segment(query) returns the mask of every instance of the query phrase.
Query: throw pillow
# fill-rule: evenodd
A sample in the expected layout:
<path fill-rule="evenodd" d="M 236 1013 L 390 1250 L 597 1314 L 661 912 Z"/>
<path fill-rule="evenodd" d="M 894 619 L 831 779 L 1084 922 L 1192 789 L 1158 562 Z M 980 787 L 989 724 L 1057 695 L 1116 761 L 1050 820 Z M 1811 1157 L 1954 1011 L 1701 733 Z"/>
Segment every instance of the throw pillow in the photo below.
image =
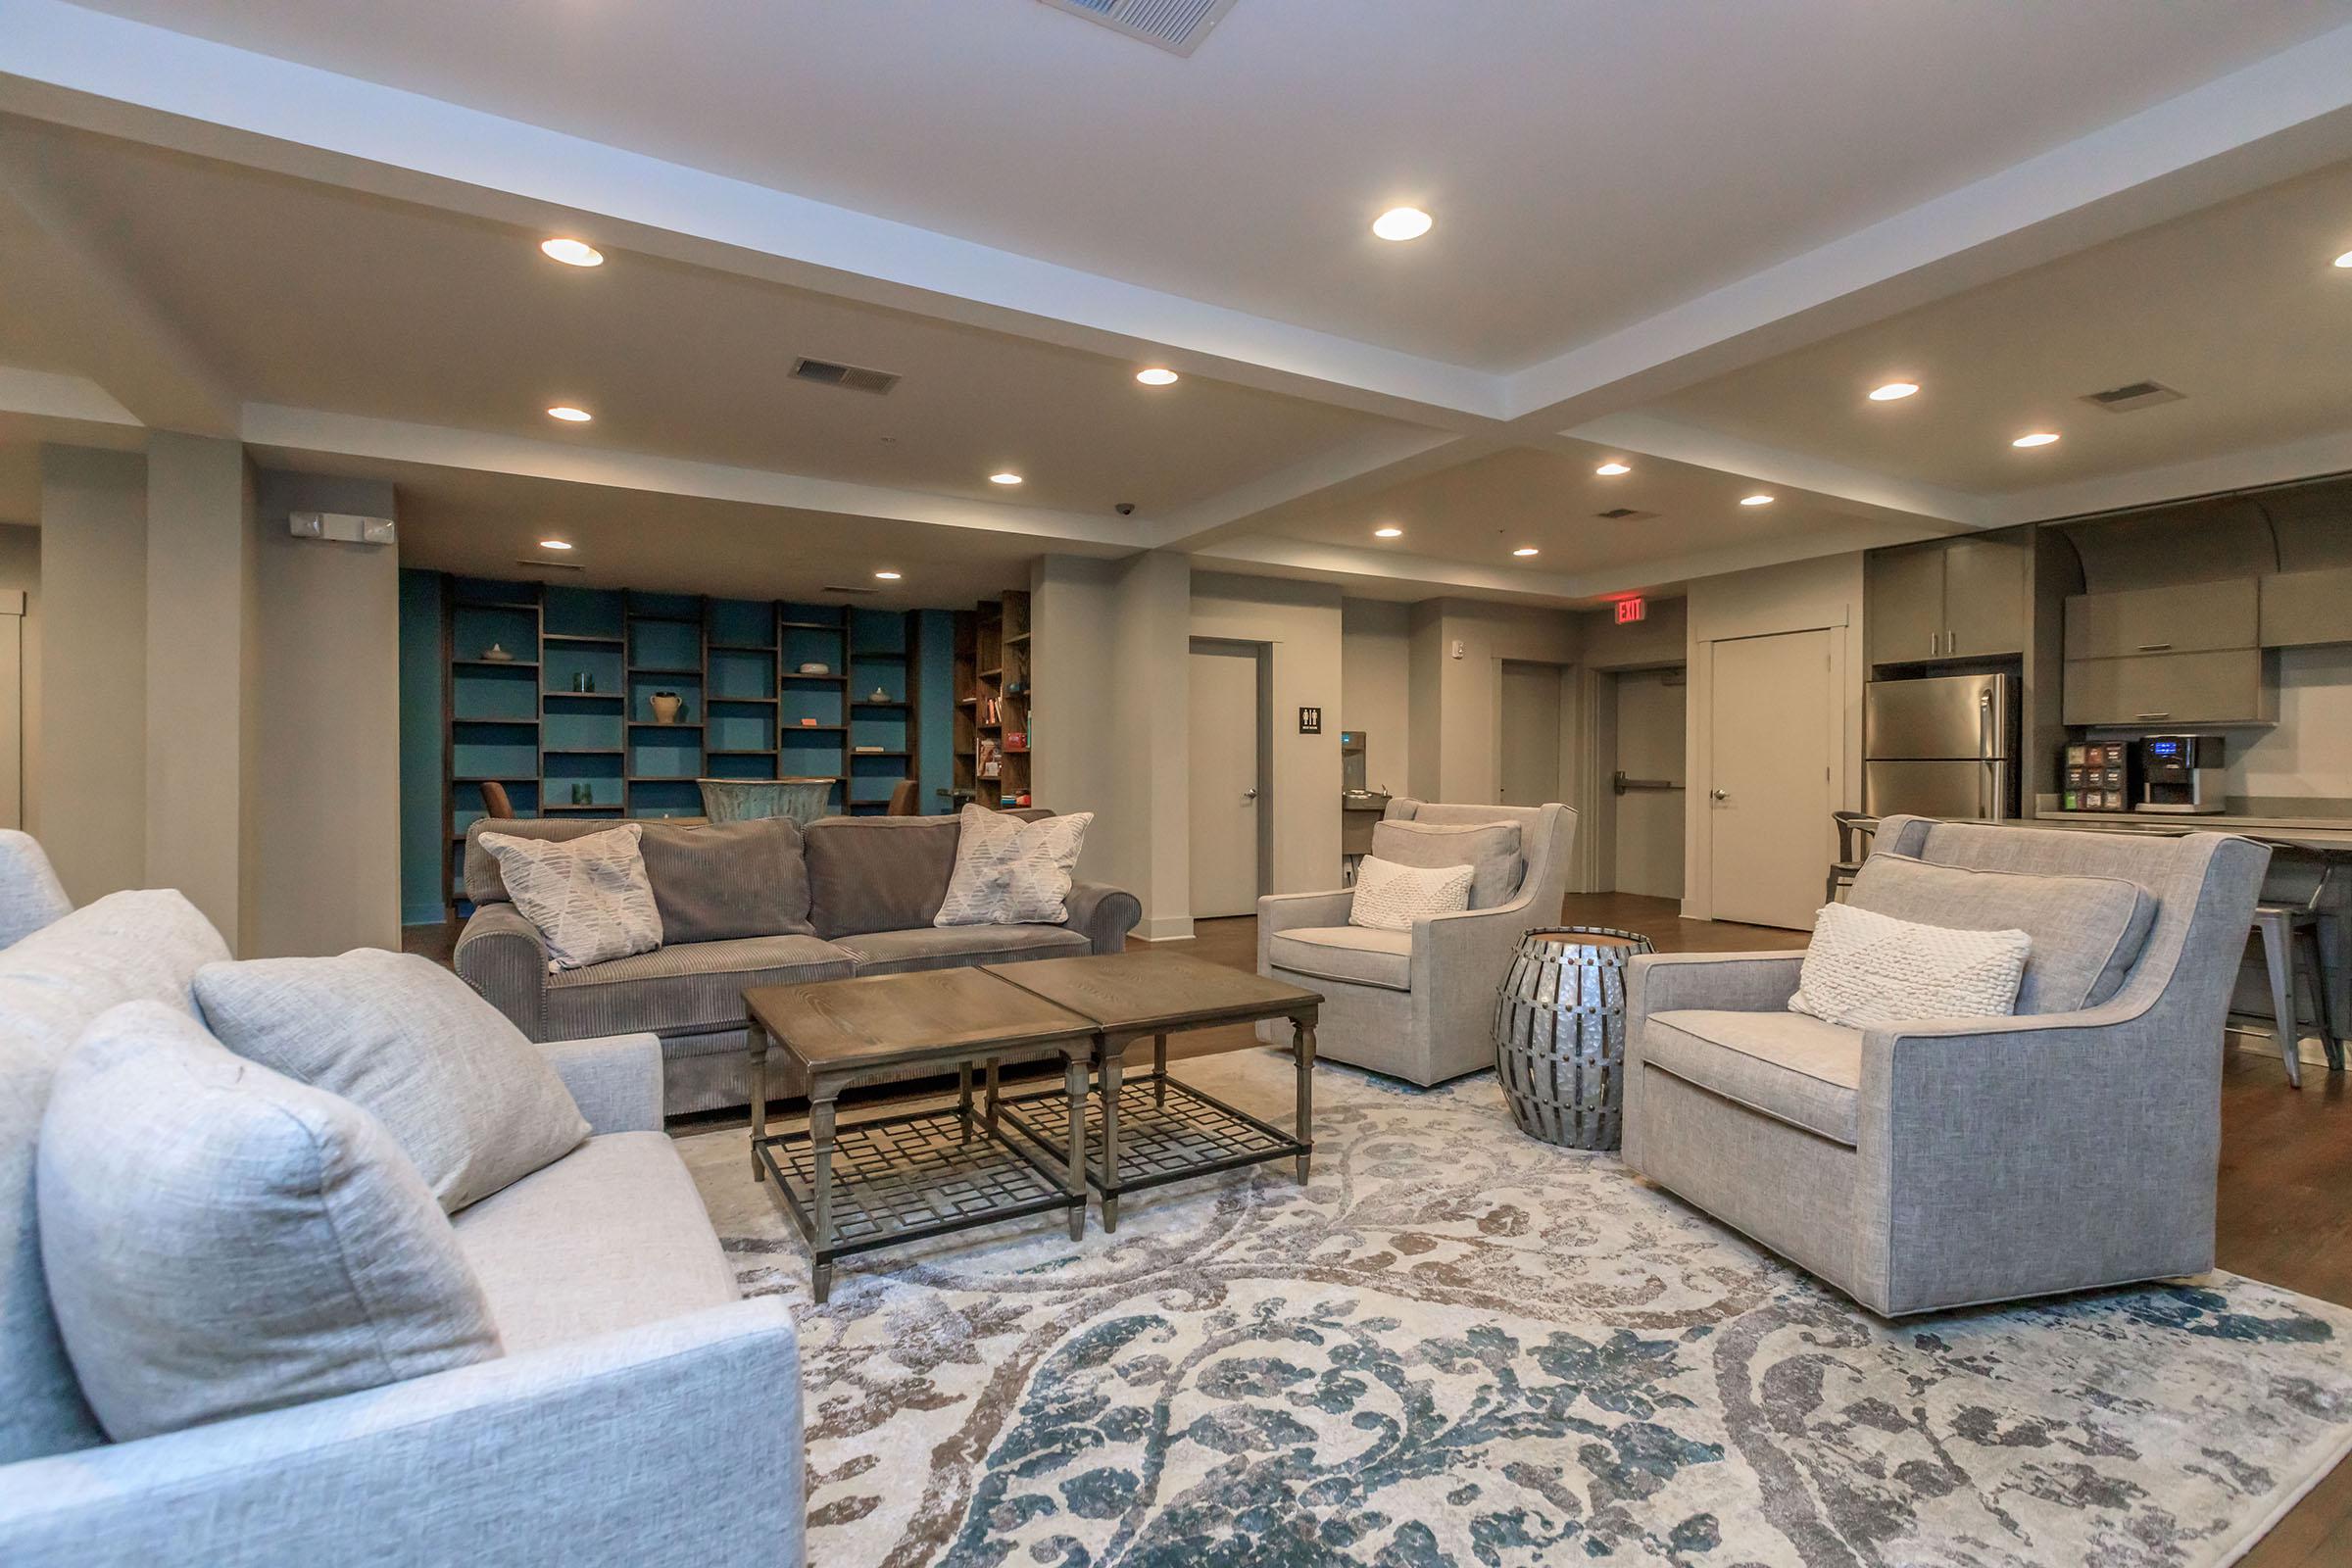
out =
<path fill-rule="evenodd" d="M 1023 823 L 1015 841 L 1012 858 L 1004 879 L 1003 898 L 994 917 L 997 924 L 1043 923 L 1066 924 L 1069 916 L 1065 902 L 1072 885 L 1075 865 L 1094 812 L 1075 812 Z"/>
<path fill-rule="evenodd" d="M 537 840 L 484 832 L 477 841 L 494 858 L 513 902 L 538 930 L 550 951 L 552 967 L 575 968 L 659 948 L 663 937 L 661 916 L 645 870 L 639 824 L 629 823 L 565 841 Z"/>
<path fill-rule="evenodd" d="M 424 1183 L 386 1131 L 361 1108 L 226 1053 L 181 1012 L 144 1001 L 103 1013 L 61 1063 L 41 1125 L 36 1190 L 47 1287 L 79 1385 L 109 1437 L 121 1442 L 359 1391 L 497 1357 L 502 1348 L 483 1295 Z"/>
<path fill-rule="evenodd" d="M 1960 930 L 1906 921 L 1844 905 L 1824 906 L 1801 966 L 1798 992 L 1787 1003 L 1789 1009 L 1856 1029 L 1920 1020 L 2012 1015 L 2031 946 L 2027 932 Z"/>
<path fill-rule="evenodd" d="M 1467 864 L 1427 868 L 1408 867 L 1367 855 L 1358 864 L 1348 923 L 1375 929 L 1409 930 L 1416 920 L 1466 909 L 1475 867 Z"/>
<path fill-rule="evenodd" d="M 196 973 L 196 996 L 214 1032 L 232 1052 L 304 1083 L 350 1100 L 380 1120 L 414 1162 L 445 1211 L 455 1212 L 564 1156 L 589 1134 L 575 1102 L 542 1053 L 504 1016 L 454 974 L 420 956 L 358 949 L 336 957 L 264 959 L 207 964 Z"/>
<path fill-rule="evenodd" d="M 660 917 L 661 941 L 666 945 L 779 935 L 811 935 L 809 884 L 800 825 L 789 817 L 781 817 L 704 825 L 641 824 L 640 850 Z"/>
<path fill-rule="evenodd" d="M 1025 824 L 1020 820 L 976 805 L 965 805 L 959 812 L 956 858 L 948 889 L 932 924 L 939 927 L 994 923 L 1004 899 L 1004 891 Z"/>
<path fill-rule="evenodd" d="M 1472 825 L 1433 824 L 1404 819 L 1383 819 L 1374 825 L 1370 854 L 1391 863 L 1425 868 L 1468 864 L 1474 868 L 1468 906 L 1473 909 L 1495 907 L 1509 901 L 1518 889 L 1524 868 L 1520 823 L 1505 822 Z"/>

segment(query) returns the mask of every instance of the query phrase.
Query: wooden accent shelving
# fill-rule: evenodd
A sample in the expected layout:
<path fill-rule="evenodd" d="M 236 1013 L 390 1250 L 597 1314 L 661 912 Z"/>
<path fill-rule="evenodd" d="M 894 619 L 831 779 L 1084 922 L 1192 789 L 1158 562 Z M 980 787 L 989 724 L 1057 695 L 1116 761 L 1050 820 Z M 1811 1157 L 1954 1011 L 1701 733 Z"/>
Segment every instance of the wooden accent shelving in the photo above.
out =
<path fill-rule="evenodd" d="M 1016 805 L 1032 794 L 1030 594 L 1009 589 L 997 599 L 980 602 L 972 612 L 959 612 L 955 618 L 954 681 L 958 700 L 954 719 L 956 752 L 953 786 L 958 801 L 970 801 L 994 808 Z"/>

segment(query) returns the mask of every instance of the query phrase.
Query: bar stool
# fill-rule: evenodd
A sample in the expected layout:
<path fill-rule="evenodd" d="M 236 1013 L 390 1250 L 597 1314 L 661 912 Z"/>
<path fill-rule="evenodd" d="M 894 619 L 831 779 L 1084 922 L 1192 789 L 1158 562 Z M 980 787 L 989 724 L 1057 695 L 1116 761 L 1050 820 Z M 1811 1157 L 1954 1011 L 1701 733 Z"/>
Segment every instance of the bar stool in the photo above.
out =
<path fill-rule="evenodd" d="M 2328 858 L 2310 896 L 2300 904 L 2259 903 L 2252 925 L 2262 941 L 2273 1004 L 2278 1046 L 2290 1086 L 2301 1088 L 2299 1045 L 2301 1026 L 2299 971 L 2308 963 L 2315 1014 L 2330 1072 L 2344 1070 L 2344 1045 L 2333 1021 L 2320 925 L 2326 893 L 2337 863 Z M 2301 847 L 2271 840 L 2259 840 L 2278 851 L 2296 851 Z"/>
<path fill-rule="evenodd" d="M 1838 838 L 1838 858 L 1830 868 L 1825 902 L 1837 903 L 1839 889 L 1852 883 L 1868 851 L 1868 846 L 1879 825 L 1879 817 L 1870 813 L 1837 809 L 1833 815 Z"/>

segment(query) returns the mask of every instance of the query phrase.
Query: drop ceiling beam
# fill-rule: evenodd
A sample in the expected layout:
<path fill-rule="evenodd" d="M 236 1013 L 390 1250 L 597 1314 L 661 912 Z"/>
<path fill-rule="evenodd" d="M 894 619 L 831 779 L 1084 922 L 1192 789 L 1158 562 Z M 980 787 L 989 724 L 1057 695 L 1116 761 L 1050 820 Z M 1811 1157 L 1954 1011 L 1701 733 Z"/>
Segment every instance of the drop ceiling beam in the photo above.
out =
<path fill-rule="evenodd" d="M 1996 510 L 1983 497 L 1851 467 L 1805 454 L 1740 440 L 1706 429 L 1636 412 L 1606 416 L 1562 433 L 1567 439 L 1614 452 L 1664 460 L 1741 476 L 1765 485 L 1799 491 L 1871 515 L 1891 519 L 1916 518 L 1952 525 L 1952 529 L 1979 529 L 1996 524 Z"/>
<path fill-rule="evenodd" d="M 2052 485 L 1987 498 L 1994 517 L 2003 524 L 2078 516 L 2352 471 L 2352 429 L 2338 431 L 2254 450 L 2222 454 L 2105 477 Z"/>

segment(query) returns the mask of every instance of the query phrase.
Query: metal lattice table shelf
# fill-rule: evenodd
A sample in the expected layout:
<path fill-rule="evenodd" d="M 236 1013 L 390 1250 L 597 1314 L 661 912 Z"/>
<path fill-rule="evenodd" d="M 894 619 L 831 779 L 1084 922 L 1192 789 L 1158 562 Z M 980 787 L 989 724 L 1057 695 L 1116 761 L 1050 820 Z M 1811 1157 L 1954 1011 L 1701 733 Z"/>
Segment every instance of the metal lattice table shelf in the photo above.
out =
<path fill-rule="evenodd" d="M 1088 1181 L 1107 1201 L 1128 1191 L 1307 1153 L 1310 1146 L 1261 1120 L 1172 1078 L 1153 1073 L 1126 1079 L 1119 1088 L 1119 1157 L 1115 1176 L 1105 1165 L 1103 1117 L 1091 1115 L 1086 1129 Z M 1054 1088 L 1004 1099 L 999 1112 L 1002 1123 L 1049 1153 L 1067 1149 L 1069 1101 L 1065 1090 Z"/>
<path fill-rule="evenodd" d="M 832 1244 L 814 1253 L 820 1265 L 849 1254 L 1034 1214 L 1082 1206 L 1086 1199 L 1063 1190 L 1061 1168 L 1037 1158 L 1018 1143 L 990 1132 L 977 1114 L 970 1123 L 954 1107 L 876 1118 L 838 1129 L 832 1154 Z M 813 1157 L 809 1134 L 806 1130 L 765 1137 L 755 1145 L 804 1237 L 813 1242 Z"/>

